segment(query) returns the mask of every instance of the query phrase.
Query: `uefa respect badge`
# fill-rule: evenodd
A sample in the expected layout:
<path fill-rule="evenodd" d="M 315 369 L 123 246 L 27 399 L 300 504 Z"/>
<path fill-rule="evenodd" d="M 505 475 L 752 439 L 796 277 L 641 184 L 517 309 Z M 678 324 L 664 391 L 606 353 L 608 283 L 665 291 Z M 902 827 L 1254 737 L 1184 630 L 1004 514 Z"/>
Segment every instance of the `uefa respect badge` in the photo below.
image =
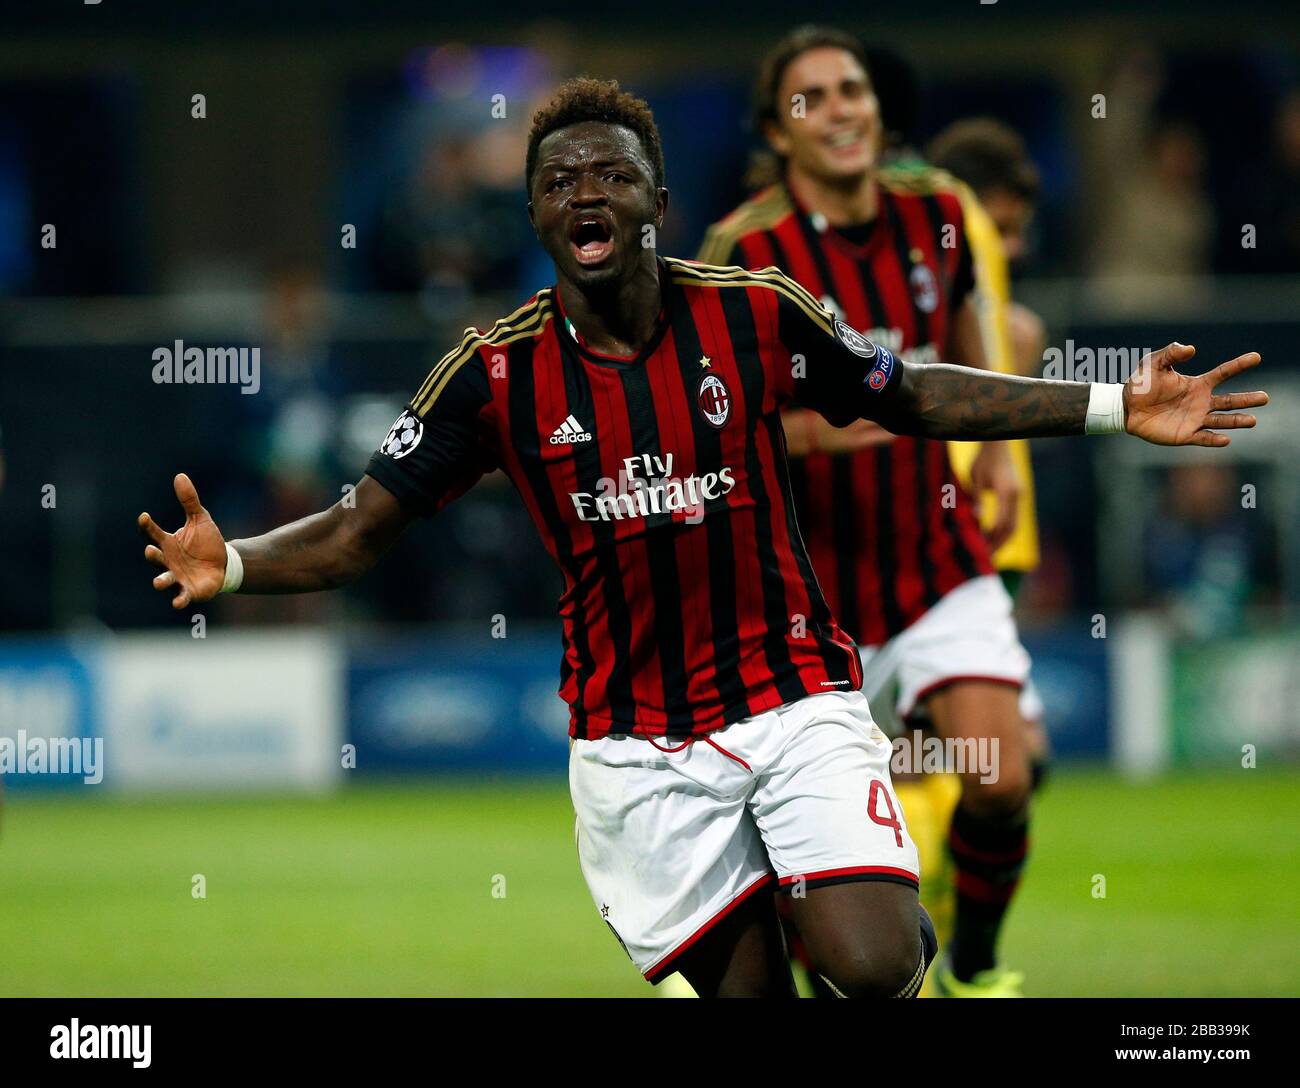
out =
<path fill-rule="evenodd" d="M 894 367 L 894 356 L 886 349 L 877 345 L 878 360 L 876 364 L 868 374 L 866 380 L 867 386 L 874 392 L 878 392 L 886 386 L 892 374 Z"/>

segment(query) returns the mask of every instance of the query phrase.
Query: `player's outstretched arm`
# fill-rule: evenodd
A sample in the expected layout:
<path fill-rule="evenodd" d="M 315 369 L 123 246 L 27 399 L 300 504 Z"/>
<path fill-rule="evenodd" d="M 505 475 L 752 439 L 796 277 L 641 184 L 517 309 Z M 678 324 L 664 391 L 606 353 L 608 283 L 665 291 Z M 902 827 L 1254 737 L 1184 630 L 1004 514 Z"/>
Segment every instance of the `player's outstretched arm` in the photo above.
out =
<path fill-rule="evenodd" d="M 366 572 L 396 539 L 411 518 L 394 496 L 374 480 L 364 476 L 350 496 L 327 510 L 249 539 L 230 542 L 243 568 L 240 591 L 256 593 L 292 593 L 331 589 L 347 584 Z M 145 549 L 145 558 L 163 571 L 152 580 L 155 589 L 163 591 L 176 586 L 172 606 L 179 610 L 216 596 L 225 585 L 228 569 L 227 542 L 200 501 L 194 485 L 184 473 L 174 478 L 174 490 L 185 514 L 185 522 L 174 534 L 162 530 L 146 512 L 139 516 L 138 525 L 150 543 Z"/>
<path fill-rule="evenodd" d="M 1122 430 L 1159 445 L 1227 446 L 1231 439 L 1220 431 L 1256 426 L 1255 416 L 1240 411 L 1267 405 L 1268 395 L 1261 391 L 1216 395 L 1215 387 L 1261 362 L 1254 351 L 1237 357 L 1201 375 L 1185 376 L 1174 368 L 1192 359 L 1196 348 L 1175 342 L 1143 358 L 1136 372 L 1115 393 L 1111 420 L 1100 419 L 1092 384 L 1017 377 L 944 364 L 906 364 L 895 396 L 883 399 L 872 417 L 893 432 L 945 439 L 968 439 L 1061 436 Z"/>

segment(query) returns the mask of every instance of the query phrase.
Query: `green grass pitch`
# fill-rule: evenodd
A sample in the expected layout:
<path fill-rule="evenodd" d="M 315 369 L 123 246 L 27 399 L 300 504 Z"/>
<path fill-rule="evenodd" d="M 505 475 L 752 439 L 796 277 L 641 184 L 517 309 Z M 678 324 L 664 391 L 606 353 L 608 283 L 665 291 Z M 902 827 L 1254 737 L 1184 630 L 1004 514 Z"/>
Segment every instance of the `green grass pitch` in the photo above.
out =
<path fill-rule="evenodd" d="M 0 993 L 4 996 L 399 995 L 651 996 L 590 903 L 578 869 L 569 801 L 563 783 L 430 781 L 396 786 L 361 785 L 327 798 L 126 801 L 104 794 L 7 796 L 0 842 Z M 1295 995 L 1300 992 L 1300 956 L 1295 907 L 1300 889 L 1300 809 L 1295 775 L 1247 771 L 1221 776 L 1179 776 L 1139 786 L 1097 772 L 1061 772 L 1052 779 L 1038 809 L 1031 866 L 1005 933 L 1005 960 L 1024 971 L 1032 995 Z M 206 899 L 190 894 L 195 873 L 206 878 Z M 1094 873 L 1106 878 L 1106 898 L 1093 898 Z"/>

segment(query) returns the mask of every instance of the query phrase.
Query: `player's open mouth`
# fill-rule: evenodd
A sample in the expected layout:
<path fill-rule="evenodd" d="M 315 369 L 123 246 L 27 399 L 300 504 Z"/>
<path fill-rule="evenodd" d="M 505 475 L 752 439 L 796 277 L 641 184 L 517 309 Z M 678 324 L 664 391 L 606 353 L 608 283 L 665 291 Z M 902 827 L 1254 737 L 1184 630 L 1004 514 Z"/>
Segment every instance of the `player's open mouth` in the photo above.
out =
<path fill-rule="evenodd" d="M 571 245 L 578 261 L 584 265 L 596 265 L 607 259 L 613 251 L 612 227 L 607 219 L 597 216 L 582 216 L 574 222 L 571 232 Z"/>

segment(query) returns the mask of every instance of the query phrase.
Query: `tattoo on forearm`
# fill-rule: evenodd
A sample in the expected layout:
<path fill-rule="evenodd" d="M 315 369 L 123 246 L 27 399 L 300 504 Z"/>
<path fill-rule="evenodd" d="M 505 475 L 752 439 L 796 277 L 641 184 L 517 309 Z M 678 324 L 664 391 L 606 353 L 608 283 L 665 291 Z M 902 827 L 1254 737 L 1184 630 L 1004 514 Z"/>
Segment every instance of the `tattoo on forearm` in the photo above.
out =
<path fill-rule="evenodd" d="M 1018 377 L 945 364 L 907 364 L 899 397 L 899 412 L 905 432 L 941 439 L 989 439 L 1075 435 L 1083 433 L 1090 392 L 1089 384 Z"/>

